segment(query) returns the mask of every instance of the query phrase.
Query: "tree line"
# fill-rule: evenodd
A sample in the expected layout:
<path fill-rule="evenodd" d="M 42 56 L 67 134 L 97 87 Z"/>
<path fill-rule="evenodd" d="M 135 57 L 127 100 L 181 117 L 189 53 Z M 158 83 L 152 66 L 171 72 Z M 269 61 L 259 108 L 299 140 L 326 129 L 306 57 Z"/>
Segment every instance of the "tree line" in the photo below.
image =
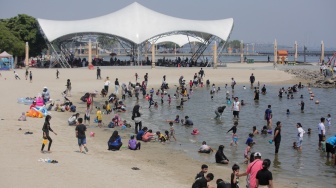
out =
<path fill-rule="evenodd" d="M 46 49 L 47 47 L 46 43 L 39 30 L 38 23 L 35 18 L 25 14 L 20 14 L 8 19 L 0 19 L 0 51 L 6 51 L 14 56 L 23 57 L 25 56 L 25 42 L 29 42 L 29 56 L 34 57 L 40 55 L 43 49 Z"/>

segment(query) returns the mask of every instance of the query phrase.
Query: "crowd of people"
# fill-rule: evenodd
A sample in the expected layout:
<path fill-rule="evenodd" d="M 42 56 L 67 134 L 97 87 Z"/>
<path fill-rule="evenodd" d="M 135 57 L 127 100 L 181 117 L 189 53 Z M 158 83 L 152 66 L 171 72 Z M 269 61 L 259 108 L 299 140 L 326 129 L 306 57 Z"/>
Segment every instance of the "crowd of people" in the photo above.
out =
<path fill-rule="evenodd" d="M 80 99 L 86 103 L 86 109 L 83 119 L 78 112 L 71 116 L 68 121 L 69 125 L 76 125 L 76 134 L 78 141 L 80 152 L 88 151 L 86 143 L 86 120 L 90 125 L 90 117 L 94 108 L 96 108 L 95 121 L 98 127 L 106 126 L 103 122 L 103 115 L 108 115 L 114 113 L 110 122 L 106 124 L 110 128 L 121 126 L 128 128 L 132 127 L 126 120 L 122 120 L 118 113 L 126 112 L 126 97 L 135 97 L 137 101 L 141 100 L 148 100 L 148 108 L 158 108 L 158 103 L 164 104 L 168 100 L 168 105 L 171 106 L 171 93 L 168 95 L 169 87 L 166 79 L 166 75 L 163 75 L 161 87 L 156 91 L 148 88 L 149 76 L 147 72 L 140 83 L 139 74 L 135 74 L 135 83 L 129 82 L 128 85 L 119 82 L 118 78 L 115 79 L 114 86 L 114 92 L 111 92 L 110 87 L 111 83 L 108 76 L 104 81 L 101 96 L 103 99 L 102 105 L 100 101 L 93 101 L 98 93 L 87 93 Z M 246 149 L 242 152 L 244 156 L 244 162 L 247 166 L 247 171 L 241 174 L 239 164 L 232 164 L 231 182 L 218 178 L 216 182 L 217 187 L 224 187 L 229 184 L 233 187 L 239 187 L 239 177 L 243 176 L 247 176 L 247 184 L 249 188 L 260 187 L 273 187 L 273 182 L 272 173 L 268 170 L 271 163 L 269 159 L 261 160 L 261 153 L 257 152 L 252 152 L 254 143 L 253 137 L 260 134 L 273 134 L 272 138 L 269 142 L 274 143 L 275 149 L 274 153 L 277 155 L 280 149 L 282 124 L 280 120 L 276 122 L 276 126 L 273 130 L 273 115 L 271 103 L 266 109 L 263 117 L 266 122 L 266 124 L 260 132 L 254 126 L 246 141 Z M 177 141 L 175 134 L 174 124 L 177 125 L 193 126 L 194 122 L 187 115 L 181 120 L 178 114 L 174 120 L 166 120 L 169 128 L 163 131 L 158 130 L 154 131 L 144 124 L 141 111 L 142 107 L 138 104 L 135 104 L 132 110 L 131 118 L 134 122 L 134 134 L 131 135 L 127 144 L 127 148 L 131 150 L 140 150 L 142 145 L 141 142 L 158 142 Z M 210 97 L 219 92 L 221 88 L 217 87 L 208 80 L 204 83 L 205 71 L 201 68 L 199 72 L 194 74 L 192 79 L 187 86 L 183 75 L 179 79 L 179 83 L 173 96 L 175 100 L 180 101 L 178 106 L 175 107 L 179 110 L 183 110 L 184 103 L 189 100 L 194 89 L 198 87 L 207 87 L 211 90 Z M 232 132 L 232 137 L 231 146 L 236 146 L 238 143 L 237 127 L 239 126 L 240 112 L 245 103 L 236 96 L 231 96 L 226 91 L 226 105 L 221 105 L 215 108 L 215 119 L 220 119 L 227 106 L 231 108 L 234 122 L 234 126 L 227 131 L 227 133 Z M 336 163 L 335 155 L 336 135 L 326 138 L 325 134 L 326 130 L 325 125 L 325 120 L 331 127 L 331 116 L 329 113 L 327 118 L 322 118 L 318 126 L 319 136 L 319 149 L 327 152 L 328 159 L 331 153 Z M 208 165 L 202 165 L 202 171 L 196 177 L 192 187 L 212 187 L 208 183 L 214 179 L 214 174 L 210 173 L 206 174 L 208 170 Z M 118 131 L 114 130 L 107 143 L 108 150 L 115 151 L 121 149 L 123 143 Z M 260 92 L 260 83 L 255 87 L 255 75 L 251 74 L 250 79 L 251 87 L 254 91 L 254 101 L 260 100 L 259 94 L 266 95 L 267 91 L 266 85 L 263 85 Z M 224 153 L 225 145 L 219 145 L 215 155 L 214 163 L 227 165 L 231 163 Z M 293 147 L 298 151 L 302 151 L 303 136 L 306 132 L 299 121 L 296 125 L 297 131 L 297 141 L 293 143 Z M 49 141 L 48 151 L 50 151 L 52 140 L 48 132 L 52 132 L 57 135 L 50 127 L 51 116 L 47 115 L 43 127 L 43 138 Z M 284 92 L 290 98 L 300 89 L 305 87 L 300 83 L 286 89 L 280 88 L 278 97 L 282 97 Z M 215 151 L 204 140 L 198 152 L 207 154 Z M 66 90 L 63 94 L 66 103 L 70 103 L 70 99 L 66 98 L 71 96 L 71 83 L 68 78 L 66 85 Z M 231 89 L 233 94 L 237 82 L 231 77 Z M 97 71 L 97 79 L 101 79 L 101 71 L 98 66 Z M 301 107 L 301 111 L 304 112 L 304 101 L 299 104 Z M 45 144 L 43 142 L 41 150 L 43 152 Z M 45 104 L 50 98 L 44 98 Z M 307 134 L 311 135 L 311 130 L 307 130 Z M 153 95 L 157 96 L 158 100 L 155 101 Z M 57 69 L 57 78 L 60 75 Z M 291 114 L 288 109 L 287 114 Z M 142 94 L 143 99 L 139 95 Z"/>

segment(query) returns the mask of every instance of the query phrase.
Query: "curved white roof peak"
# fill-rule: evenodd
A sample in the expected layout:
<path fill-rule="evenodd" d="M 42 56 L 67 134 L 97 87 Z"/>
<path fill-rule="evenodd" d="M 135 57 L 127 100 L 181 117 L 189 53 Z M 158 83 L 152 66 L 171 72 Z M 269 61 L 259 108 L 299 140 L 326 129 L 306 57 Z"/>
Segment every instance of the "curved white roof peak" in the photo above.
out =
<path fill-rule="evenodd" d="M 78 33 L 100 33 L 118 36 L 139 44 L 153 37 L 158 35 L 175 31 L 188 31 L 211 34 L 216 36 L 226 41 L 233 27 L 233 18 L 218 20 L 191 20 L 173 17 L 162 14 L 147 8 L 136 2 L 135 2 L 113 13 L 102 16 L 84 20 L 62 21 L 38 19 L 39 24 L 48 40 L 52 41 L 63 36 Z"/>

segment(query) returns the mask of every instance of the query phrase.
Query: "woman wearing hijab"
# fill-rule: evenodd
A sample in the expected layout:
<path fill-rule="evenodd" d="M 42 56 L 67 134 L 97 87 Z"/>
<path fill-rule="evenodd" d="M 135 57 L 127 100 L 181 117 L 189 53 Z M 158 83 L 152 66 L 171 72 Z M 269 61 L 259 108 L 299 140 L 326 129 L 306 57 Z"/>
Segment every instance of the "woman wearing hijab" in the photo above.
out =
<path fill-rule="evenodd" d="M 48 151 L 49 153 L 51 152 L 50 149 L 52 142 L 52 140 L 50 136 L 49 135 L 49 131 L 53 132 L 56 136 L 58 134 L 52 130 L 50 126 L 51 115 L 47 115 L 45 119 L 45 121 L 42 129 L 43 133 L 43 139 L 48 139 L 49 143 L 48 147 Z M 45 145 L 44 141 L 42 144 L 41 152 L 43 153 L 44 151 L 43 152 Z"/>
<path fill-rule="evenodd" d="M 136 104 L 133 109 L 132 114 L 132 120 L 136 121 L 135 122 L 135 134 L 137 134 L 142 128 L 141 115 L 139 111 L 140 107 L 138 104 Z"/>
<path fill-rule="evenodd" d="M 108 150 L 113 150 L 111 151 L 119 150 L 120 150 L 120 149 L 122 145 L 121 138 L 118 133 L 118 131 L 114 131 L 108 142 Z"/>
<path fill-rule="evenodd" d="M 216 161 L 216 163 L 224 164 L 228 164 L 229 163 L 229 159 L 225 156 L 223 149 L 224 151 L 224 145 L 220 145 L 217 152 L 216 153 L 215 157 Z"/>

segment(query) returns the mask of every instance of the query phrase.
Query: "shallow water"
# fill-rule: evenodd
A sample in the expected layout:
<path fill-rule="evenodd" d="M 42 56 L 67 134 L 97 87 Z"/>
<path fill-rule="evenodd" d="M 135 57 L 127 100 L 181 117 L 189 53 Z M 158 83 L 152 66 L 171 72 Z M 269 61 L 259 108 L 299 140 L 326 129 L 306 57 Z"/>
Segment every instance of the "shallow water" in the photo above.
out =
<path fill-rule="evenodd" d="M 239 138 L 238 142 L 238 146 L 230 146 L 231 138 L 231 134 L 225 134 L 233 125 L 233 118 L 231 109 L 231 105 L 227 105 L 225 99 L 225 88 L 221 86 L 221 91 L 214 95 L 214 99 L 211 100 L 208 88 L 196 88 L 191 95 L 191 99 L 185 103 L 183 110 L 177 110 L 175 106 L 179 105 L 179 100 L 173 101 L 171 107 L 168 106 L 167 99 L 165 95 L 165 103 L 161 106 L 159 97 L 154 96 L 154 100 L 159 103 L 159 107 L 148 109 L 148 102 L 144 100 L 140 100 L 139 104 L 142 106 L 141 113 L 143 113 L 143 126 L 147 126 L 154 131 L 159 130 L 169 130 L 169 125 L 165 120 L 169 119 L 173 120 L 177 114 L 182 118 L 187 115 L 194 121 L 194 127 L 187 127 L 179 125 L 174 125 L 178 142 L 172 142 L 167 144 L 169 147 L 186 152 L 191 158 L 209 163 L 214 163 L 214 153 L 210 154 L 198 154 L 197 151 L 203 140 L 215 150 L 221 144 L 225 145 L 224 151 L 226 155 L 230 160 L 230 166 L 236 162 L 242 167 L 244 159 L 243 154 L 246 147 L 245 142 L 254 125 L 260 131 L 266 123 L 263 119 L 265 110 L 268 104 L 272 104 L 273 118 L 273 130 L 277 121 L 281 121 L 283 125 L 282 130 L 282 139 L 278 156 L 274 155 L 274 145 L 267 142 L 273 137 L 269 134 L 265 136 L 258 135 L 253 138 L 256 143 L 251 150 L 261 152 L 263 159 L 268 158 L 273 162 L 270 169 L 278 180 L 286 180 L 290 184 L 302 186 L 327 187 L 336 187 L 336 169 L 329 167 L 324 154 L 317 150 L 318 139 L 317 126 L 322 116 L 326 117 L 329 112 L 332 118 L 332 126 L 327 132 L 327 138 L 336 133 L 335 121 L 336 121 L 334 104 L 336 100 L 334 99 L 335 89 L 312 89 L 315 95 L 315 100 L 319 100 L 320 104 L 316 105 L 313 101 L 309 100 L 309 95 L 307 87 L 294 94 L 294 99 L 288 99 L 285 97 L 281 99 L 277 96 L 280 86 L 267 86 L 267 95 L 260 95 L 259 102 L 253 102 L 253 90 L 248 87 L 245 91 L 241 85 L 237 85 L 234 94 L 247 103 L 241 110 L 237 134 Z M 312 136 L 304 134 L 302 154 L 291 148 L 294 141 L 296 141 L 297 132 L 296 123 L 299 122 L 303 125 L 303 129 L 307 132 L 308 128 L 312 128 Z M 215 115 L 214 110 L 219 106 L 223 104 L 227 106 L 220 120 L 214 120 Z M 304 113 L 301 113 L 299 104 L 301 101 L 300 97 L 301 93 L 304 97 L 305 107 Z M 135 102 L 135 98 L 125 100 L 131 110 Z M 191 134 L 193 128 L 199 128 L 200 134 L 195 136 Z M 169 94 L 173 95 L 175 89 L 170 89 Z M 288 108 L 292 114 L 285 115 Z M 230 87 L 230 95 L 232 95 Z"/>

